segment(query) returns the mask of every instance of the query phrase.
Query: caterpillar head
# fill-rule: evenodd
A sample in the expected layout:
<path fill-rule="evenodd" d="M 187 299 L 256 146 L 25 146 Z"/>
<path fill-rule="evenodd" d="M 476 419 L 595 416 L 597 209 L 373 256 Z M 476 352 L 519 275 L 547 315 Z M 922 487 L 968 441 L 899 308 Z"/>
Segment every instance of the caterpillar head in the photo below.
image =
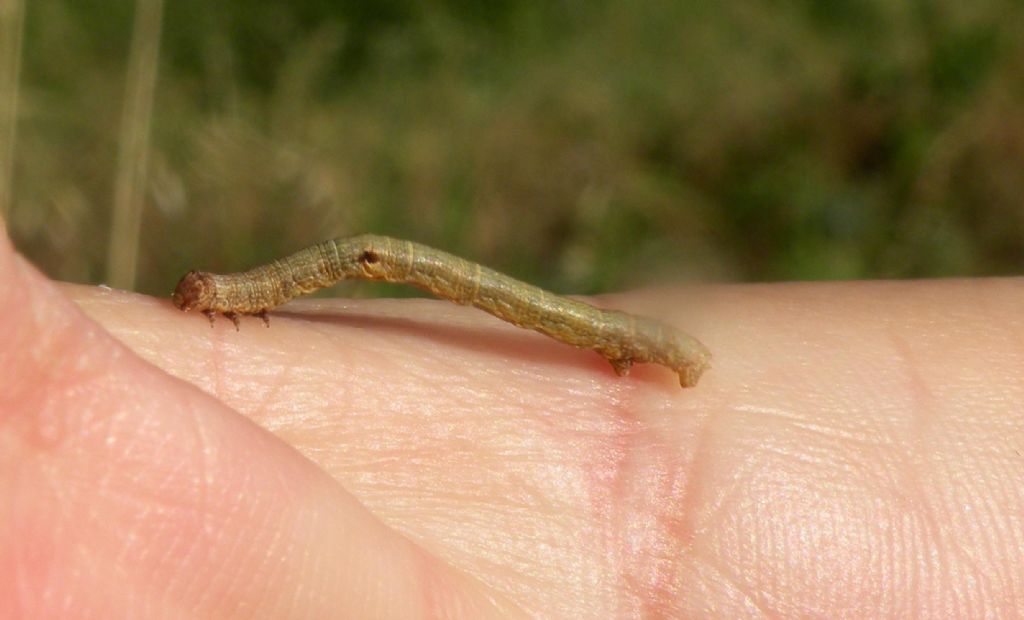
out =
<path fill-rule="evenodd" d="M 194 310 L 206 311 L 211 309 L 215 298 L 215 286 L 209 274 L 198 271 L 189 271 L 178 283 L 172 297 L 172 301 L 176 307 L 184 311 Z"/>

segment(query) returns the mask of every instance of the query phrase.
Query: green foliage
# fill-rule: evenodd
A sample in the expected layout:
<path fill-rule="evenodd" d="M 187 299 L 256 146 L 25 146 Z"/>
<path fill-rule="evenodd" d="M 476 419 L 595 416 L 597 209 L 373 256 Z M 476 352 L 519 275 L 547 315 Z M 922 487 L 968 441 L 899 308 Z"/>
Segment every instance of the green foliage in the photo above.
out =
<path fill-rule="evenodd" d="M 405 236 L 456 252 L 560 291 L 595 292 L 692 277 L 745 280 L 994 274 L 1019 271 L 1024 253 L 1024 7 L 1016 0 L 896 2 L 886 0 L 707 2 L 669 0 L 536 3 L 390 0 L 264 2 L 179 0 L 167 2 L 140 259 L 140 290 L 165 294 L 188 267 L 234 271 L 333 236 L 369 232 Z M 97 282 L 104 274 L 112 185 L 134 4 L 91 0 L 35 0 L 28 7 L 11 229 L 20 247 L 56 278 Z"/>

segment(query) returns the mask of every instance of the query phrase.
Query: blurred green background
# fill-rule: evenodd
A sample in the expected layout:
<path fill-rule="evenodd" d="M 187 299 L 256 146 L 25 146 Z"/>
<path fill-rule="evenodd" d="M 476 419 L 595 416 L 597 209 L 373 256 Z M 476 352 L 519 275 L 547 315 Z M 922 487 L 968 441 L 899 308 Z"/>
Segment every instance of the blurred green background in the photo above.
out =
<path fill-rule="evenodd" d="M 590 293 L 683 280 L 758 280 L 1002 274 L 1020 272 L 1024 254 L 1024 2 L 1013 0 L 650 1 L 400 0 L 218 0 L 4 0 L 4 30 L 4 205 L 11 236 L 26 255 L 55 279 L 109 283 L 165 296 L 189 268 L 223 271 L 246 268 L 334 236 L 371 232 L 411 238 L 476 260 L 561 292 Z M 368 286 L 355 294 L 408 294 L 408 290 Z"/>

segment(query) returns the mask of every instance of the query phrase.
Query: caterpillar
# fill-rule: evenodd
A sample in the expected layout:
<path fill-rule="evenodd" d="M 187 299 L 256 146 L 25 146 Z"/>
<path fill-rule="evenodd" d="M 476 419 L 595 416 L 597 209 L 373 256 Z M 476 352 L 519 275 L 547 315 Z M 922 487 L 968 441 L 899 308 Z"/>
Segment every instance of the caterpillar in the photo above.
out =
<path fill-rule="evenodd" d="M 618 376 L 626 375 L 634 363 L 656 363 L 676 371 L 681 387 L 693 387 L 709 365 L 710 351 L 695 338 L 651 318 L 600 308 L 552 293 L 451 254 L 410 241 L 374 235 L 361 235 L 322 242 L 284 258 L 244 272 L 222 275 L 190 270 L 178 283 L 171 300 L 180 310 L 203 312 L 212 322 L 218 312 L 233 321 L 237 330 L 240 315 L 257 315 L 269 326 L 268 311 L 300 295 L 304 295 L 346 279 L 359 279 L 409 284 L 456 303 L 472 305 L 516 326 L 535 330 L 567 345 L 592 349 L 608 360 Z"/>

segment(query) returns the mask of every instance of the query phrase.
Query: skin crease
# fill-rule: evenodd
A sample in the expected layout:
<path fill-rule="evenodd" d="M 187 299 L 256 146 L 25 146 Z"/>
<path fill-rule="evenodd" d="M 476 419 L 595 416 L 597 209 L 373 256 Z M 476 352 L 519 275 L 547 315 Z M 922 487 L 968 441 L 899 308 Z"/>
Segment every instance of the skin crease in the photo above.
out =
<path fill-rule="evenodd" d="M 52 284 L 16 255 L 0 234 L 0 556 L 0 618 L 453 617 L 635 618 L 890 617 L 1014 617 L 1024 606 L 1024 317 L 1024 282 L 1013 279 L 916 282 L 738 286 L 624 295 L 601 300 L 605 305 L 663 318 L 703 339 L 716 357 L 695 389 L 680 390 L 670 370 L 645 364 L 619 379 L 601 357 L 513 328 L 479 311 L 436 301 L 303 300 L 271 315 L 271 328 L 245 318 L 240 333 L 225 319 L 211 329 L 204 316 L 175 311 L 169 301 L 91 287 Z"/>

